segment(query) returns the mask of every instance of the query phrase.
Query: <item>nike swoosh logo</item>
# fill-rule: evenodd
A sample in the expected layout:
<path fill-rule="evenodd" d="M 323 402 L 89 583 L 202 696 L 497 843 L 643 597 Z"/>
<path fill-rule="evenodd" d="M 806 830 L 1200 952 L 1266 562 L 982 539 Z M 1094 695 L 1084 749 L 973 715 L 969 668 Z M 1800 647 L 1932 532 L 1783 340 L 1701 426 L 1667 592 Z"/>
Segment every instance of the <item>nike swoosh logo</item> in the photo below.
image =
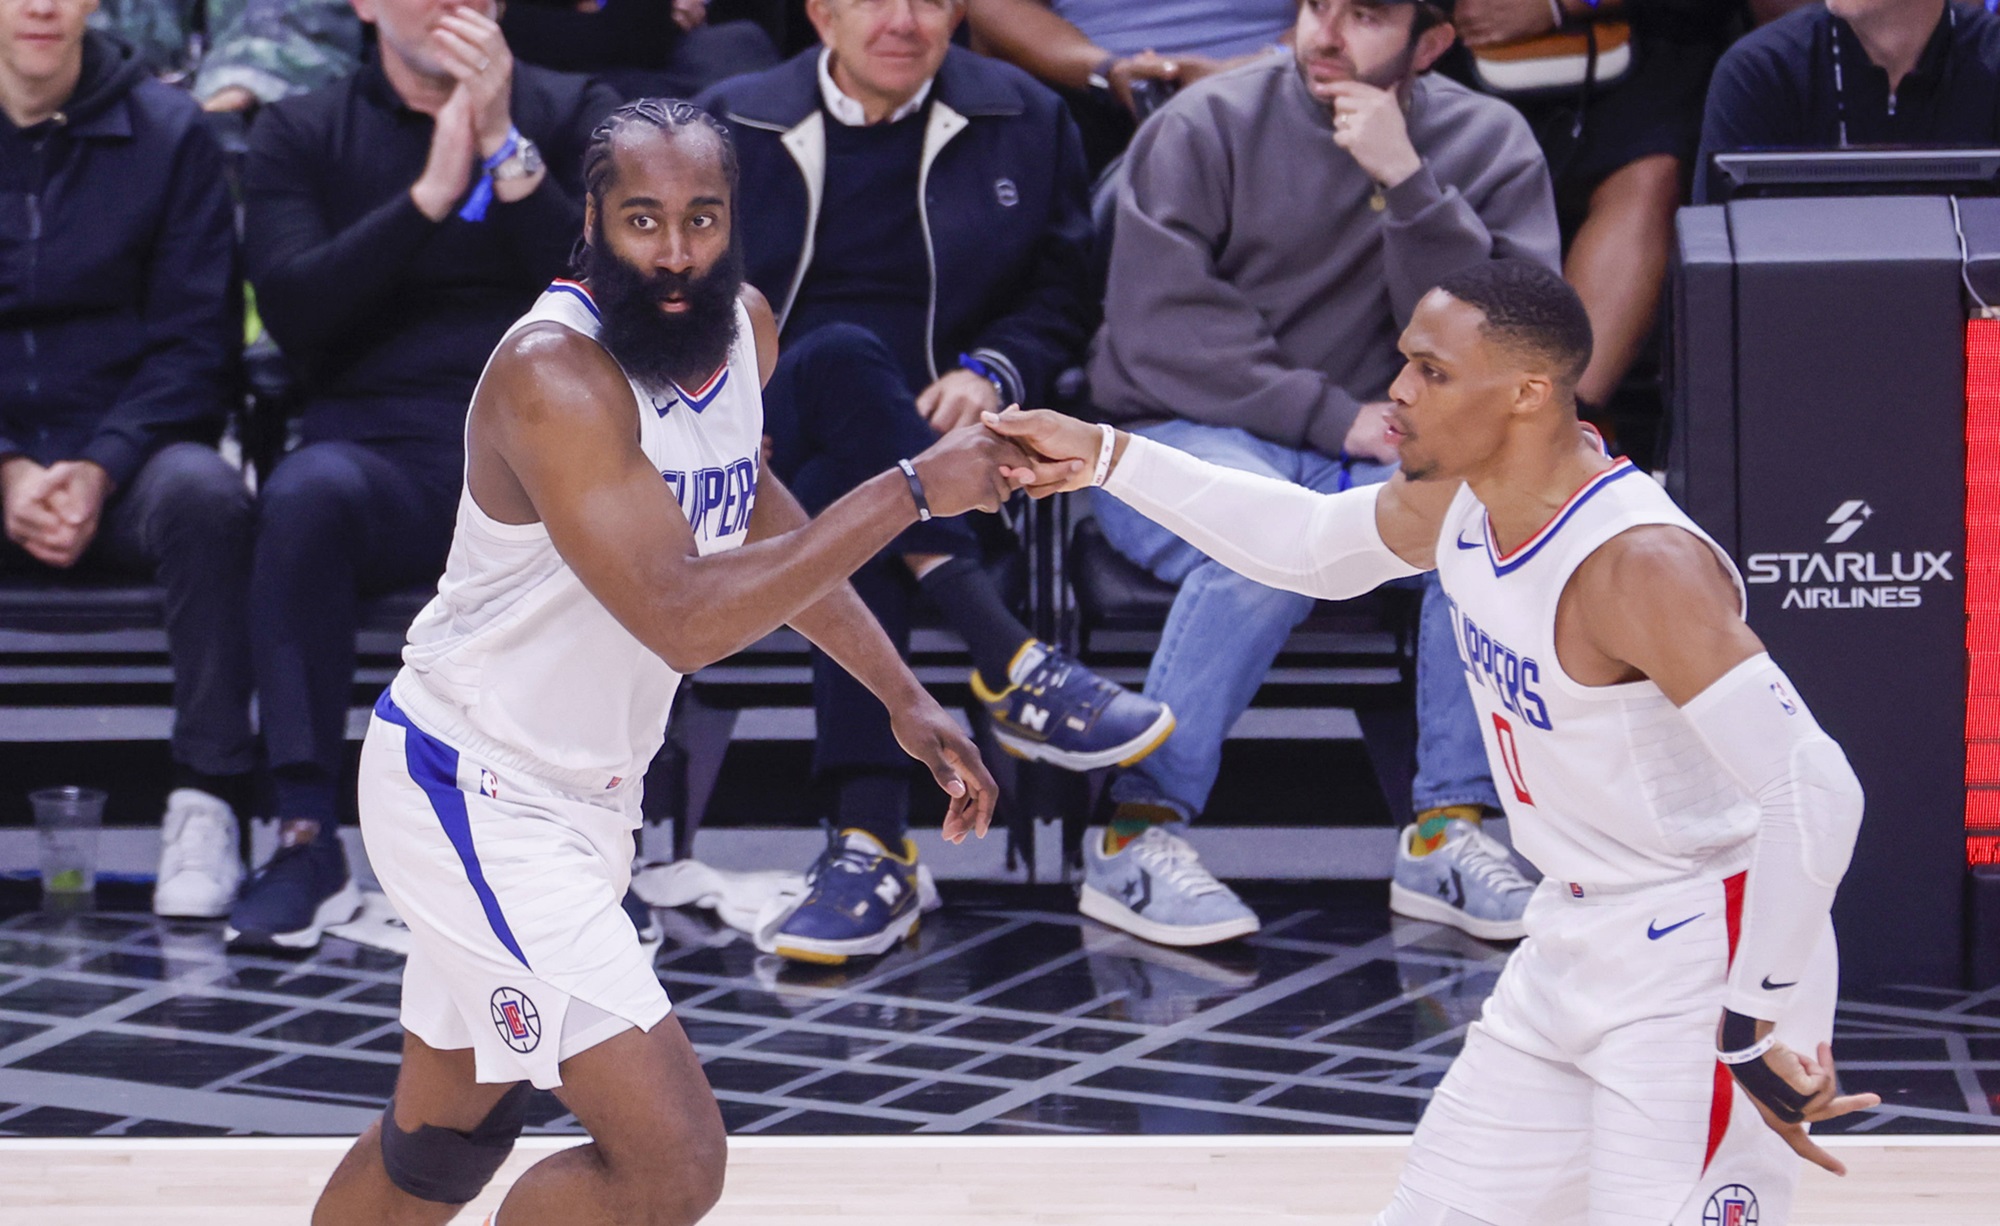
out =
<path fill-rule="evenodd" d="M 1480 541 L 1474 541 L 1468 542 L 1465 538 L 1464 534 L 1461 532 L 1456 540 L 1457 547 L 1462 550 L 1475 550 L 1481 548 L 1484 543 Z"/>
<path fill-rule="evenodd" d="M 1650 922 L 1647 933 L 1648 939 L 1657 940 L 1689 924 L 1702 917 L 1706 913 L 1697 913 L 1697 915 L 1665 927 L 1658 927 L 1656 921 Z"/>
<path fill-rule="evenodd" d="M 1769 991 L 1781 990 L 1796 985 L 1798 981 L 1794 981 L 1779 983 L 1773 983 L 1767 974 L 1762 980 L 1761 986 L 1764 990 Z"/>

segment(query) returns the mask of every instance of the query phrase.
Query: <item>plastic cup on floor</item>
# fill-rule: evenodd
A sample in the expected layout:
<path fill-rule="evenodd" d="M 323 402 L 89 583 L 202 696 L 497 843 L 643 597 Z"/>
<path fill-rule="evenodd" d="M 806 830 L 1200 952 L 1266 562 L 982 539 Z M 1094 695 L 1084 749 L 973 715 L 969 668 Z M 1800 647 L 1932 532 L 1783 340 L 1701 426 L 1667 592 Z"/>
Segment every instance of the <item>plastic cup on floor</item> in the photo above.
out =
<path fill-rule="evenodd" d="M 88 909 L 94 893 L 98 846 L 106 792 L 74 785 L 39 790 L 29 794 L 38 833 L 38 855 L 44 906 L 59 910 Z"/>

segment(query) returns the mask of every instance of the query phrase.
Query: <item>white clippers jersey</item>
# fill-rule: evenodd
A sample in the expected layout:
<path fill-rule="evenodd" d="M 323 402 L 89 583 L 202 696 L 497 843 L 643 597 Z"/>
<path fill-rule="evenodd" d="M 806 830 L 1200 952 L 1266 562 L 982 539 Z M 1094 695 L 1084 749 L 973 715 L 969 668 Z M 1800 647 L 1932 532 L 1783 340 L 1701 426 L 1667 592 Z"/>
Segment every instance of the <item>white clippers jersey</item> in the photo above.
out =
<path fill-rule="evenodd" d="M 1516 847 L 1551 879 L 1616 888 L 1734 872 L 1746 867 L 1759 808 L 1709 753 L 1686 718 L 1651 680 L 1592 688 L 1570 679 L 1558 662 L 1555 638 L 1557 604 L 1572 573 L 1601 545 L 1630 528 L 1655 524 L 1678 526 L 1709 544 L 1727 567 L 1742 600 L 1742 580 L 1726 553 L 1695 525 L 1647 475 L 1622 460 L 1577 491 L 1541 531 L 1503 557 L 1495 547 L 1486 510 L 1468 487 L 1461 488 L 1443 522 L 1436 559 L 1493 773 Z M 1621 597 L 1632 602 L 1672 599 L 1671 592 L 1629 592 Z"/>
<path fill-rule="evenodd" d="M 642 774 L 659 747 L 680 676 L 625 629 L 585 587 L 557 553 L 543 524 L 503 525 L 486 515 L 463 490 L 447 565 L 436 596 L 413 623 L 391 695 L 416 723 L 443 740 L 555 782 L 587 790 L 607 789 Z M 764 422 L 754 333 L 746 310 L 737 304 L 737 334 L 725 366 L 698 391 L 673 390 L 659 397 L 634 382 L 641 449 L 676 495 L 704 555 L 738 546 L 745 540 L 758 485 Z M 550 321 L 595 339 L 600 335 L 599 313 L 583 285 L 558 279 L 510 331 Z"/>

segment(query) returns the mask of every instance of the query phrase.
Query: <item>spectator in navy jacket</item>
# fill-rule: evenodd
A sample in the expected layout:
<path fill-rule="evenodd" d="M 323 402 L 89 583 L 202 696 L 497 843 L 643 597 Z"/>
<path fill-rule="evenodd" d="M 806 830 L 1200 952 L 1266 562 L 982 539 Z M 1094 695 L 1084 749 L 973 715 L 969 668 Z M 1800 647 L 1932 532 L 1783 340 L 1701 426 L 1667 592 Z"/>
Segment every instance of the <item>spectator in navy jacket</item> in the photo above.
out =
<path fill-rule="evenodd" d="M 155 577 L 164 585 L 176 720 L 171 744 L 177 788 L 169 797 L 157 909 L 168 914 L 217 916 L 227 907 L 241 874 L 235 813 L 256 758 L 249 713 L 250 678 L 244 644 L 251 506 L 245 483 L 211 446 L 224 418 L 241 323 L 232 219 L 220 152 L 186 94 L 153 81 L 126 44 L 84 27 L 95 0 L 10 0 L 0 5 L 0 415 L 0 486 L 4 486 L 5 542 L 0 544 L 0 572 L 101 570 Z"/>
<path fill-rule="evenodd" d="M 464 419 L 479 373 L 501 336 L 553 278 L 563 274 L 583 217 L 581 154 L 596 123 L 619 103 L 615 92 L 591 80 L 514 63 L 488 0 L 437 10 L 431 0 L 356 0 L 357 12 L 378 28 L 377 50 L 353 78 L 264 108 L 252 130 L 245 175 L 247 264 L 263 320 L 302 378 L 302 446 L 280 460 L 262 494 L 254 561 L 252 647 L 262 729 L 282 830 L 282 850 L 245 888 L 230 920 L 232 940 L 304 949 L 360 907 L 336 833 L 359 596 L 433 583 L 444 566 L 462 482 Z"/>
<path fill-rule="evenodd" d="M 747 277 L 775 306 L 785 352 L 764 396 L 773 470 L 813 512 L 946 432 L 1010 403 L 1044 403 L 1059 372 L 1077 362 L 1098 312 L 1090 287 L 1088 184 L 1077 130 L 1054 94 L 1017 69 L 950 46 L 964 0 L 808 0 L 807 11 L 825 44 L 773 69 L 721 82 L 699 100 L 733 129 L 740 155 Z M 963 519 L 917 523 L 853 580 L 892 638 L 907 650 L 912 602 L 921 590 L 966 640 L 976 667 L 972 685 L 992 714 L 1001 743 L 1015 753 L 1081 770 L 1145 756 L 1172 728 L 1164 706 L 1114 687 L 1031 634 L 1011 612 L 981 564 L 980 527 Z M 823 963 L 890 949 L 915 921 L 914 849 L 905 844 L 910 769 L 881 706 L 841 669 L 815 656 L 816 771 L 831 790 L 837 840 L 815 871 L 815 889 L 777 937 L 779 953 Z"/>

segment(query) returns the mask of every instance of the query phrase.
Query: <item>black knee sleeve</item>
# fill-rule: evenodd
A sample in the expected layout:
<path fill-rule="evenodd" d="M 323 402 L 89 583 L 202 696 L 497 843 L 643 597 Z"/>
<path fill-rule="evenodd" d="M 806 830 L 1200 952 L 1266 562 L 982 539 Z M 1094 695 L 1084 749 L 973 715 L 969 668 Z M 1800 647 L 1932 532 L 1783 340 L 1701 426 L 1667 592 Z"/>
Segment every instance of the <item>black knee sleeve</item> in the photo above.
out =
<path fill-rule="evenodd" d="M 472 1201 L 487 1184 L 510 1153 L 524 1125 L 529 1085 L 520 1082 L 503 1095 L 484 1120 L 467 1133 L 426 1124 L 406 1133 L 395 1123 L 393 1098 L 382 1117 L 380 1133 L 382 1159 L 390 1181 L 402 1191 L 420 1200 L 455 1205 Z"/>

